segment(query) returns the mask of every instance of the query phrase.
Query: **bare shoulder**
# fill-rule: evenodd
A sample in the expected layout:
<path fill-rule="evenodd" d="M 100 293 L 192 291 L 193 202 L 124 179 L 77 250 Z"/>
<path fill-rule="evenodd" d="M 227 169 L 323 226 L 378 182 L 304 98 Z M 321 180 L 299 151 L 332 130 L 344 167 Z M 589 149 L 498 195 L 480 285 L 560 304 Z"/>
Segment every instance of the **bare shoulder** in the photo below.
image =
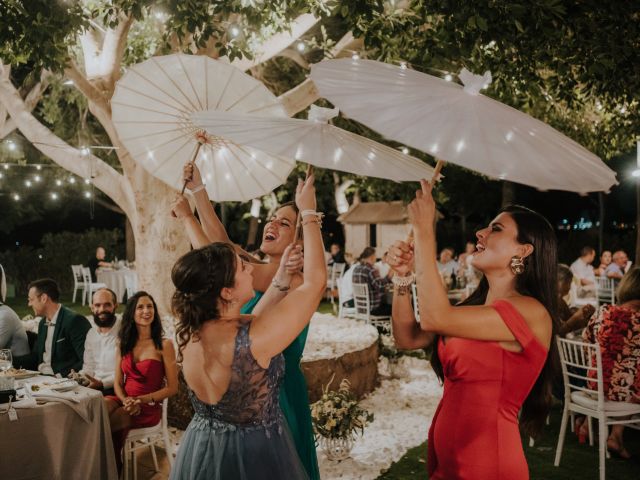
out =
<path fill-rule="evenodd" d="M 551 315 L 543 304 L 535 298 L 527 296 L 523 296 L 507 299 L 523 317 L 537 338 L 544 344 L 548 344 L 550 340 L 552 329 L 552 322 Z"/>

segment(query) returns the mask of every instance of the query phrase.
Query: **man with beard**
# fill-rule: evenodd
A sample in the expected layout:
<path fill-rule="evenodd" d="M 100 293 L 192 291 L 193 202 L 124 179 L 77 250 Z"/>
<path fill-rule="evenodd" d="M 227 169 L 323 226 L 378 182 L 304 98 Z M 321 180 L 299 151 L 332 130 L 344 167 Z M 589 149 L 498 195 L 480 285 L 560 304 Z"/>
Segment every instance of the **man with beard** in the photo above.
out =
<path fill-rule="evenodd" d="M 88 387 L 103 391 L 104 395 L 115 394 L 113 389 L 117 348 L 117 339 L 119 327 L 115 312 L 118 305 L 116 295 L 113 291 L 107 288 L 102 288 L 93 293 L 91 309 L 92 309 L 95 324 L 87 334 L 85 344 L 83 368 L 81 372 L 89 381 Z"/>

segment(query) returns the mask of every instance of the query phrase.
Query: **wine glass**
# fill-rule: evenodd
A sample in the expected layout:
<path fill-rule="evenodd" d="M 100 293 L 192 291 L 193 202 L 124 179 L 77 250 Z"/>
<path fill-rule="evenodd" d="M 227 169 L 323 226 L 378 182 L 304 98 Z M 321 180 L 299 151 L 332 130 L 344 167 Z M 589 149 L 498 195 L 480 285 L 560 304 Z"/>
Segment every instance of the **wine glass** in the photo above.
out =
<path fill-rule="evenodd" d="M 9 370 L 12 366 L 12 354 L 10 349 L 0 349 L 0 372 L 4 373 Z"/>

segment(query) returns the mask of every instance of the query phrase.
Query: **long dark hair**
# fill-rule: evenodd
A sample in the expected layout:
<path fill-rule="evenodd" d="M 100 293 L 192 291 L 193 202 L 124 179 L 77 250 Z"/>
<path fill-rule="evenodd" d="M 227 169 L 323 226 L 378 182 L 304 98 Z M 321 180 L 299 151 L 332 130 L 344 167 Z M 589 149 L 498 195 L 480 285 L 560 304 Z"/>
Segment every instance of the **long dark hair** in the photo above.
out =
<path fill-rule="evenodd" d="M 161 321 L 156 303 L 152 296 L 144 291 L 138 291 L 132 297 L 128 299 L 125 309 L 122 316 L 122 320 L 118 336 L 119 340 L 121 356 L 123 357 L 133 350 L 138 340 L 138 332 L 135 321 L 135 313 L 138 302 L 141 297 L 148 297 L 152 302 L 154 309 L 154 317 L 151 326 L 151 337 L 155 346 L 158 350 L 162 350 L 162 342 L 163 330 Z"/>
<path fill-rule="evenodd" d="M 552 403 L 552 383 L 559 373 L 559 357 L 555 337 L 559 328 L 557 313 L 558 298 L 557 293 L 557 242 L 553 229 L 547 220 L 536 212 L 525 207 L 512 205 L 502 208 L 501 213 L 508 213 L 514 220 L 518 229 L 517 241 L 522 244 L 530 243 L 534 248 L 532 254 L 525 258 L 525 271 L 516 277 L 516 291 L 522 295 L 533 297 L 545 307 L 552 320 L 552 337 L 547 358 L 542 370 L 528 396 L 523 403 L 520 421 L 523 431 L 532 436 L 536 436 L 543 426 Z M 485 304 L 489 288 L 488 280 L 484 276 L 475 291 L 459 305 L 481 305 Z M 431 360 L 432 366 L 439 379 L 443 380 L 443 367 L 438 355 L 437 343 L 440 337 L 436 337 L 432 351 Z"/>
<path fill-rule="evenodd" d="M 178 347 L 178 362 L 182 361 L 182 351 L 193 335 L 197 335 L 204 322 L 219 318 L 218 300 L 222 300 L 221 295 L 222 288 L 232 288 L 235 283 L 235 273 L 237 266 L 237 260 L 234 248 L 227 243 L 216 242 L 209 245 L 189 252 L 182 256 L 173 266 L 171 277 L 176 290 L 172 298 L 172 310 L 178 321 L 176 329 L 176 339 Z"/>

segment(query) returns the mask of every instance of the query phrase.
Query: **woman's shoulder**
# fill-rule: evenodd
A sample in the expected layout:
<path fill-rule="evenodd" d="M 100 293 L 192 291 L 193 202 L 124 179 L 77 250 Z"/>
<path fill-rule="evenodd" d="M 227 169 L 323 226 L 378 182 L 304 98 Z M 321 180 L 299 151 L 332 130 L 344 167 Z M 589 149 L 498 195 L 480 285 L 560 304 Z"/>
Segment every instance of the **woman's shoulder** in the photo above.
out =
<path fill-rule="evenodd" d="M 498 301 L 504 301 L 510 303 L 521 315 L 527 319 L 547 319 L 551 317 L 550 313 L 541 301 L 533 297 L 523 295 L 497 300 Z"/>

